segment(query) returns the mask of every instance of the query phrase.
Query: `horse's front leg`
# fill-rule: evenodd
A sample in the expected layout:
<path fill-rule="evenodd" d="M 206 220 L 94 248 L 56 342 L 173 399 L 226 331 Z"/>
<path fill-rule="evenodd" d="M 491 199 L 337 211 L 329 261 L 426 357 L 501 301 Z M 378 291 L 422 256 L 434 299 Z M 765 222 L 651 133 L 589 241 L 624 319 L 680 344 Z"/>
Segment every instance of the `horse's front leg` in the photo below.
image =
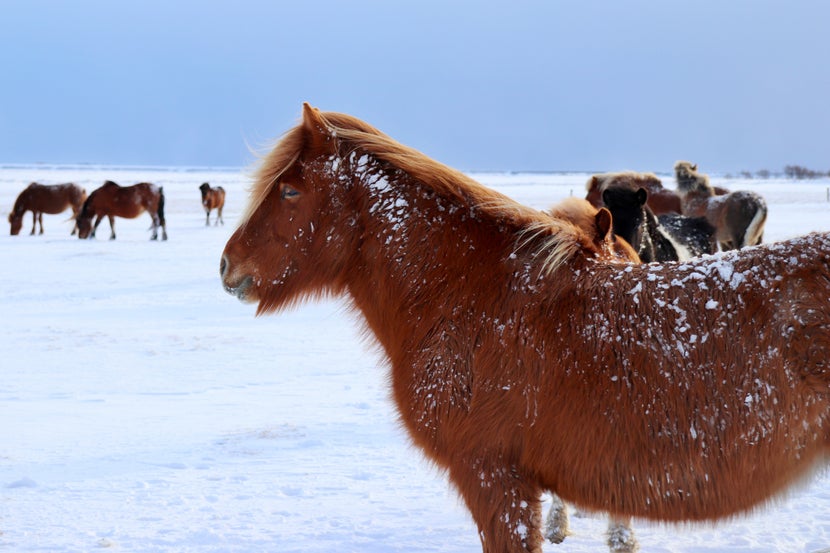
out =
<path fill-rule="evenodd" d="M 30 235 L 35 235 L 36 231 L 38 213 L 35 211 L 33 211 L 33 226 Z"/>
<path fill-rule="evenodd" d="M 209 226 L 209 219 L 210 209 L 206 207 L 205 209 L 206 213 L 206 226 Z"/>
<path fill-rule="evenodd" d="M 115 240 L 116 238 L 116 234 L 114 224 L 114 216 L 112 215 L 107 215 L 109 222 L 111 230 L 111 233 L 110 240 Z"/>
<path fill-rule="evenodd" d="M 218 226 L 221 221 L 222 226 L 224 223 L 222 216 L 222 212 L 223 208 L 219 207 L 217 211 L 217 219 L 215 225 L 216 226 Z"/>
<path fill-rule="evenodd" d="M 556 494 L 552 494 L 552 502 L 545 525 L 544 537 L 552 543 L 557 544 L 561 543 L 570 534 L 569 525 L 569 519 L 567 507 L 560 497 Z"/>
<path fill-rule="evenodd" d="M 639 544 L 631 527 L 631 521 L 630 517 L 616 518 L 618 517 L 609 517 L 608 539 L 608 543 L 611 553 L 634 553 L 639 550 Z"/>
<path fill-rule="evenodd" d="M 42 221 L 42 217 L 43 213 L 41 212 L 39 213 L 38 214 L 38 220 L 40 228 L 40 232 L 39 233 L 40 235 L 44 234 L 44 230 Z"/>
<path fill-rule="evenodd" d="M 541 517 L 541 488 L 525 476 L 515 467 L 479 460 L 462 467 L 450 466 L 450 477 L 462 496 L 477 525 L 484 553 L 542 553 Z"/>

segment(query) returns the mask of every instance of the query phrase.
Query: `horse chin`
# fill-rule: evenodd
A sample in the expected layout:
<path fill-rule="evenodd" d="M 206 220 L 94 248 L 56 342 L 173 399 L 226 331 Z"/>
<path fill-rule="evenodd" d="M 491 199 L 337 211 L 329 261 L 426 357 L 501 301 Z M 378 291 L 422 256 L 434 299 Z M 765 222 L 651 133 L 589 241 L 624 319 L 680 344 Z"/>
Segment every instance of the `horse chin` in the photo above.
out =
<path fill-rule="evenodd" d="M 241 302 L 250 303 L 256 302 L 257 299 L 253 285 L 253 279 L 251 276 L 247 276 L 236 284 L 232 285 L 227 282 L 223 281 L 224 288 L 228 293 L 237 297 Z"/>

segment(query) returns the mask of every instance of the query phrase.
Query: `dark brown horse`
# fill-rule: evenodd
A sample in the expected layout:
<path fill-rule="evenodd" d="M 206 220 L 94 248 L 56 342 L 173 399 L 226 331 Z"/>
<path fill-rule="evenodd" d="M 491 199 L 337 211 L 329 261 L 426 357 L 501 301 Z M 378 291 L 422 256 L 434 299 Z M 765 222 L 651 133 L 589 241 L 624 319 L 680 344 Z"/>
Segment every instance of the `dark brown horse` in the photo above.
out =
<path fill-rule="evenodd" d="M 202 204 L 206 214 L 206 226 L 209 226 L 209 217 L 211 210 L 216 209 L 217 215 L 215 225 L 217 225 L 221 222 L 223 226 L 224 224 L 222 213 L 225 201 L 225 191 L 221 186 L 213 188 L 206 182 L 199 187 L 202 197 Z"/>
<path fill-rule="evenodd" d="M 83 188 L 73 183 L 46 185 L 33 182 L 19 194 L 8 218 L 11 226 L 10 235 L 19 235 L 23 222 L 23 217 L 26 211 L 31 211 L 33 215 L 33 225 L 31 235 L 35 235 L 36 225 L 40 223 L 40 234 L 44 233 L 42 214 L 59 214 L 68 208 L 72 209 L 74 220 L 87 196 Z M 74 235 L 77 229 L 77 223 L 70 234 Z"/>
<path fill-rule="evenodd" d="M 586 184 L 586 199 L 596 207 L 603 207 L 602 195 L 603 191 L 610 186 L 625 186 L 633 189 L 644 188 L 648 194 L 648 206 L 655 215 L 667 213 L 681 214 L 681 204 L 679 195 L 672 190 L 664 188 L 660 179 L 652 173 L 641 173 L 629 171 L 593 175 Z"/>
<path fill-rule="evenodd" d="M 167 240 L 166 225 L 164 214 L 164 198 L 163 189 L 151 183 L 141 183 L 130 186 L 123 187 L 111 181 L 106 181 L 103 185 L 91 193 L 84 204 L 77 218 L 78 231 L 79 238 L 95 238 L 95 232 L 103 217 L 108 217 L 111 229 L 111 240 L 115 240 L 114 217 L 135 218 L 146 211 L 152 216 L 152 232 L 151 240 L 157 240 L 159 226 L 162 231 L 162 240 Z M 93 225 L 92 218 L 96 218 Z"/>
<path fill-rule="evenodd" d="M 681 263 L 643 265 L 610 263 L 596 257 L 606 246 L 571 223 L 525 207 L 395 141 L 360 120 L 341 114 L 319 112 L 306 104 L 302 123 L 288 132 L 263 162 L 256 178 L 249 207 L 223 253 L 219 269 L 225 290 L 244 301 L 258 303 L 258 314 L 282 310 L 310 298 L 346 295 L 379 345 L 390 366 L 392 397 L 411 440 L 437 465 L 444 468 L 472 514 L 486 553 L 542 551 L 540 494 L 547 489 L 584 509 L 664 521 L 718 520 L 759 507 L 826 465 L 830 432 L 830 234 L 819 234 Z"/>
<path fill-rule="evenodd" d="M 675 170 L 678 188 L 682 203 L 683 214 L 692 217 L 704 217 L 716 230 L 716 238 L 722 250 L 739 249 L 743 247 L 760 244 L 763 238 L 763 232 L 767 214 L 767 207 L 763 197 L 753 191 L 735 191 L 719 196 L 710 183 L 707 175 L 698 173 L 696 164 L 685 161 L 678 161 L 675 165 Z"/>

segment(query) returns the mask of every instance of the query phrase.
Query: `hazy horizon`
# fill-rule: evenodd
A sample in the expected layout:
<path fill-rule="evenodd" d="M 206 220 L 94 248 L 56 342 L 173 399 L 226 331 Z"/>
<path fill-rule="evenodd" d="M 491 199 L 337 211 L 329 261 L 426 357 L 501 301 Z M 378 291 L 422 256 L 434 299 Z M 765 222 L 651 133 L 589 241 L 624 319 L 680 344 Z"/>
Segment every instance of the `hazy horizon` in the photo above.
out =
<path fill-rule="evenodd" d="M 294 3 L 239 0 L 234 3 L 150 0 L 142 2 L 7 0 L 0 23 L 0 59 L 6 72 L 0 93 L 0 163 L 245 167 L 299 119 L 302 102 L 360 117 L 400 141 L 462 171 L 600 171 L 625 169 L 668 173 L 677 159 L 693 160 L 707 173 L 780 172 L 787 164 L 830 171 L 826 135 L 830 125 L 830 76 L 821 39 L 830 15 L 830 4 L 815 0 L 784 3 L 765 0 L 606 3 L 598 0 L 520 3 L 356 0 L 347 4 L 330 0 Z"/>

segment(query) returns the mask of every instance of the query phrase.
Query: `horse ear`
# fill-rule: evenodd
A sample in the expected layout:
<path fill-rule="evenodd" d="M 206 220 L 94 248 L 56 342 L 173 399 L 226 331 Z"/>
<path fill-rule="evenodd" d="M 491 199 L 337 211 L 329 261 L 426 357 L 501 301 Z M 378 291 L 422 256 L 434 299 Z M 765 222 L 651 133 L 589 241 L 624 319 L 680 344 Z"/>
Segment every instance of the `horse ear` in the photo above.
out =
<path fill-rule="evenodd" d="M 643 188 L 639 188 L 636 193 L 636 197 L 640 205 L 645 205 L 647 201 L 648 195 L 647 191 Z"/>
<path fill-rule="evenodd" d="M 601 195 L 603 204 L 608 205 L 609 205 L 608 198 L 610 191 L 607 189 L 603 189 Z"/>
<path fill-rule="evenodd" d="M 597 233 L 596 239 L 599 241 L 604 240 L 608 235 L 612 227 L 612 213 L 605 207 L 599 209 L 595 217 L 595 226 Z"/>
<path fill-rule="evenodd" d="M 325 151 L 329 151 L 334 148 L 332 140 L 334 136 L 330 127 L 323 116 L 321 114 L 320 110 L 311 106 L 307 102 L 303 104 L 303 120 L 302 125 L 304 132 L 306 142 L 306 146 Z"/>

